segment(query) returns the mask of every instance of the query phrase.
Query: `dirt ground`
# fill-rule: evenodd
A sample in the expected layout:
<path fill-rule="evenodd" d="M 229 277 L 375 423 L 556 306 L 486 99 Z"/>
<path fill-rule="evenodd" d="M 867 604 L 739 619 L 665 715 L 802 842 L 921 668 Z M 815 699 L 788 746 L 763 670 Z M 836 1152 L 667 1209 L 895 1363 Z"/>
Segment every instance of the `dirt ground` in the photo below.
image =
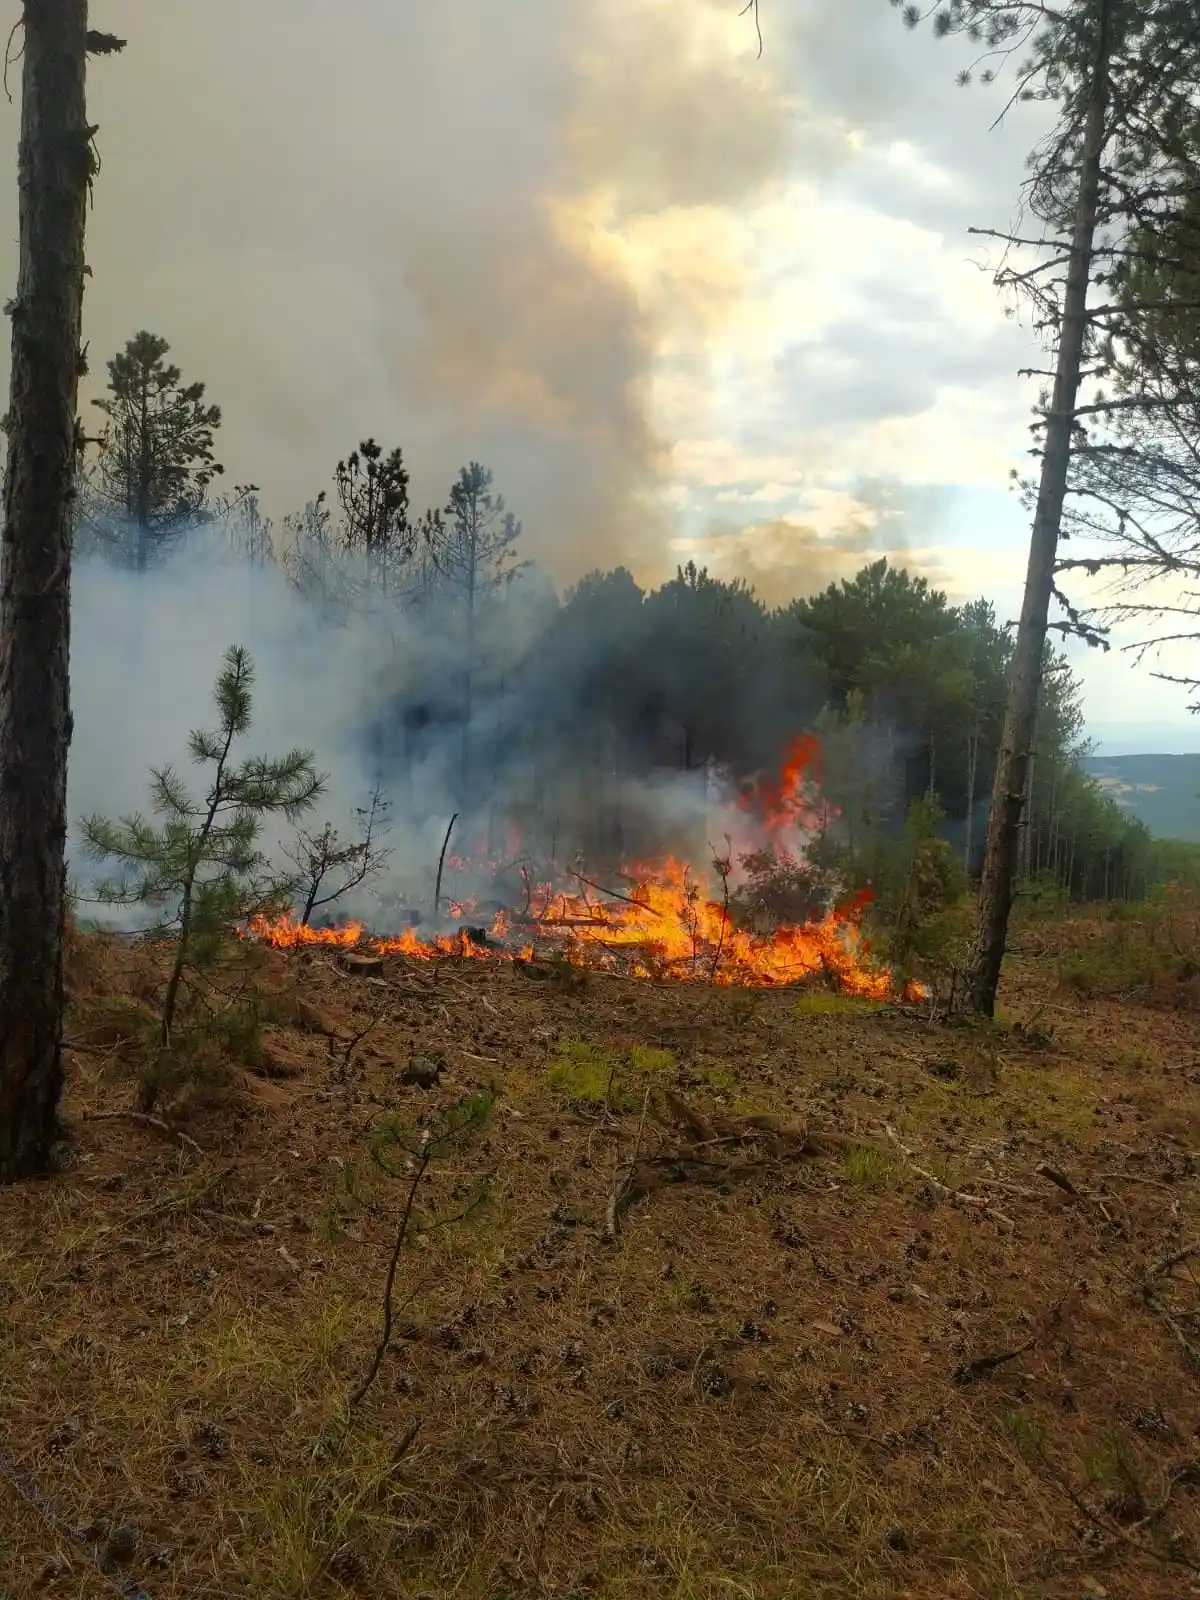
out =
<path fill-rule="evenodd" d="M 322 1596 L 575 1596 L 862 1600 L 1200 1596 L 1200 1173 L 1196 1159 L 1200 1054 L 1190 993 L 1087 999 L 1058 984 L 1060 946 L 1099 930 L 1078 921 L 1064 934 L 1028 936 L 1011 964 L 998 1023 L 969 1028 L 834 995 L 523 975 L 507 962 L 385 963 L 380 973 L 347 973 L 324 951 L 272 955 L 269 974 L 279 1001 L 264 1070 L 195 1101 L 180 1131 L 95 1116 L 131 1105 L 132 1088 L 109 1074 L 103 1024 L 113 994 L 143 991 L 161 958 L 94 937 L 76 941 L 66 1168 L 55 1180 L 0 1193 L 0 1597 L 142 1595 L 154 1600 Z M 350 1405 L 379 1345 L 385 1280 L 426 1132 L 493 1085 L 489 1120 L 446 1151 L 432 1144 L 395 1274 L 393 1334 L 366 1395 Z M 401 1081 L 415 1056 L 434 1087 Z"/>

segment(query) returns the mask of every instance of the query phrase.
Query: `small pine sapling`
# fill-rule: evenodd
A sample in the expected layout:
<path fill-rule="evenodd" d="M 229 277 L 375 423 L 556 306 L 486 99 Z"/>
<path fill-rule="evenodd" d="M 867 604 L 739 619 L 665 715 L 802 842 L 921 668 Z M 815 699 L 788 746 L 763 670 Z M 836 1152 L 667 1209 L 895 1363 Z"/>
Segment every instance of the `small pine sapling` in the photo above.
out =
<path fill-rule="evenodd" d="M 407 1190 L 386 1274 L 382 1300 L 380 1337 L 363 1376 L 349 1395 L 346 1403 L 351 1410 L 363 1400 L 377 1377 L 391 1342 L 395 1318 L 394 1293 L 400 1258 L 406 1243 L 418 1234 L 461 1221 L 488 1201 L 488 1183 L 485 1177 L 465 1191 L 458 1185 L 455 1192 L 463 1201 L 453 1213 L 432 1212 L 420 1217 L 415 1202 L 433 1161 L 466 1150 L 486 1126 L 494 1106 L 495 1092 L 490 1086 L 463 1097 L 440 1113 L 434 1123 L 414 1131 L 388 1119 L 377 1129 L 370 1148 L 371 1161 L 389 1179 L 407 1178 Z M 420 1282 L 400 1307 L 409 1304 L 421 1287 Z M 366 1209 L 375 1209 L 368 1200 Z"/>
<path fill-rule="evenodd" d="M 298 917 L 300 925 L 308 925 L 314 912 L 336 901 L 381 871 L 391 852 L 378 841 L 388 830 L 387 814 L 389 807 L 377 784 L 371 795 L 368 805 L 354 809 L 359 837 L 347 844 L 330 821 L 314 833 L 298 827 L 293 841 L 284 852 L 297 870 L 297 900 L 301 907 Z"/>
<path fill-rule="evenodd" d="M 188 738 L 192 760 L 211 770 L 203 799 L 194 799 L 182 779 L 169 766 L 152 770 L 151 797 L 158 824 L 137 813 L 114 821 L 94 814 L 81 823 L 84 846 L 91 860 L 116 862 L 122 870 L 121 878 L 100 881 L 94 890 L 102 903 L 143 906 L 163 913 L 158 932 L 176 935 L 175 950 L 160 1009 L 154 1063 L 141 1082 L 136 1109 L 144 1113 L 152 1110 L 164 1083 L 178 1066 L 172 1038 L 183 984 L 188 972 L 202 972 L 216 963 L 233 926 L 257 914 L 275 914 L 289 907 L 295 892 L 295 880 L 273 871 L 257 843 L 264 819 L 276 815 L 293 822 L 313 805 L 327 781 L 315 768 L 312 751 L 297 748 L 278 758 L 256 756 L 234 760 L 233 743 L 248 732 L 252 718 L 253 663 L 244 647 L 227 649 L 214 691 L 220 726 L 214 731 L 194 730 Z"/>
<path fill-rule="evenodd" d="M 729 927 L 730 917 L 730 878 L 732 870 L 732 845 L 730 837 L 727 833 L 725 837 L 726 850 L 724 856 L 720 855 L 710 843 L 710 849 L 713 850 L 712 867 L 722 885 L 721 924 L 720 934 L 713 952 L 709 975 L 710 984 L 715 982 Z"/>

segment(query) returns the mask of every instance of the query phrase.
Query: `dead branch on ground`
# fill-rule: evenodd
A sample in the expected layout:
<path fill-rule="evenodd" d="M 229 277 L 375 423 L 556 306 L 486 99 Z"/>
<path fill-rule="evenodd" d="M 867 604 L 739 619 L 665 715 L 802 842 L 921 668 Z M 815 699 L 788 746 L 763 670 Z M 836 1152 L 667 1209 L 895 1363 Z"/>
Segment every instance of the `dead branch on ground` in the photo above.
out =
<path fill-rule="evenodd" d="M 190 1150 L 197 1155 L 203 1155 L 203 1151 L 196 1141 L 163 1119 L 148 1114 L 130 1110 L 119 1110 L 108 1112 L 87 1111 L 84 1116 L 84 1121 L 121 1121 L 156 1132 Z"/>
<path fill-rule="evenodd" d="M 0 1450 L 0 1473 L 29 1507 L 37 1512 L 49 1526 L 81 1548 L 97 1574 L 126 1600 L 152 1600 L 147 1592 L 132 1578 L 123 1573 L 103 1545 L 92 1538 L 88 1530 L 71 1521 L 41 1488 L 25 1469 Z"/>
<path fill-rule="evenodd" d="M 1081 1188 L 1070 1179 L 1066 1173 L 1046 1162 L 1042 1162 L 1034 1169 L 1035 1175 L 1043 1177 L 1072 1199 L 1095 1208 L 1109 1227 L 1114 1226 L 1114 1219 L 1102 1200 L 1092 1192 Z"/>
<path fill-rule="evenodd" d="M 607 1209 L 604 1234 L 607 1239 L 615 1240 L 619 1232 L 619 1220 L 621 1211 L 630 1203 L 633 1197 L 642 1141 L 652 1092 L 648 1087 L 645 1092 L 640 1120 L 632 1154 L 628 1162 L 618 1165 L 614 1185 Z"/>
<path fill-rule="evenodd" d="M 884 1123 L 885 1132 L 908 1167 L 938 1192 L 953 1200 L 957 1200 L 977 1208 L 998 1222 L 1011 1229 L 1016 1226 L 1006 1214 L 996 1209 L 986 1197 L 972 1194 L 967 1191 L 951 1188 L 918 1163 L 913 1154 L 903 1144 L 890 1124 Z"/>
<path fill-rule="evenodd" d="M 1169 1277 L 1175 1268 L 1200 1254 L 1200 1242 L 1194 1241 L 1156 1259 L 1146 1268 L 1138 1285 L 1143 1304 L 1162 1320 L 1180 1347 L 1188 1363 L 1195 1370 L 1200 1370 L 1200 1350 L 1187 1336 L 1174 1309 L 1161 1298 L 1156 1288 L 1157 1280 Z"/>

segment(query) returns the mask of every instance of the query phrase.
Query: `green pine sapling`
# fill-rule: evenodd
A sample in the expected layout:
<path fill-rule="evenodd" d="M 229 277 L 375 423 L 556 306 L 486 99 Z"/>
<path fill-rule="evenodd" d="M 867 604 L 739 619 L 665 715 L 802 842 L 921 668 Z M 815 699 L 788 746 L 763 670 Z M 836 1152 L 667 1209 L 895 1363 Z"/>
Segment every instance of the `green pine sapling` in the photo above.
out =
<path fill-rule="evenodd" d="M 117 905 L 138 904 L 164 912 L 159 930 L 176 934 L 175 953 L 160 1009 L 155 1070 L 143 1077 L 137 1109 L 152 1110 L 172 1055 L 172 1031 L 186 971 L 213 964 L 232 926 L 257 914 L 275 914 L 290 906 L 296 880 L 273 871 L 257 843 L 264 818 L 277 814 L 292 822 L 311 808 L 327 781 L 315 768 L 313 751 L 297 748 L 279 758 L 231 756 L 234 742 L 250 730 L 254 668 L 247 650 L 235 645 L 226 651 L 214 691 L 220 723 L 215 731 L 195 730 L 188 736 L 192 760 L 211 769 L 205 797 L 195 800 L 182 780 L 169 766 L 152 770 L 152 807 L 159 824 L 136 814 L 113 821 L 93 814 L 81 823 L 85 849 L 94 861 L 114 860 L 124 870 L 120 879 L 100 881 L 95 891 L 102 902 Z"/>
<path fill-rule="evenodd" d="M 407 1190 L 385 1278 L 379 1339 L 362 1378 L 348 1396 L 347 1407 L 352 1410 L 363 1400 L 378 1375 L 391 1342 L 395 1318 L 394 1293 L 400 1258 L 406 1243 L 414 1236 L 464 1220 L 488 1201 L 488 1178 L 482 1177 L 468 1190 L 455 1187 L 462 1203 L 454 1213 L 434 1213 L 418 1218 L 415 1201 L 432 1162 L 467 1150 L 488 1124 L 495 1102 L 495 1087 L 490 1085 L 466 1095 L 441 1111 L 422 1128 L 408 1127 L 392 1118 L 384 1119 L 376 1130 L 370 1146 L 371 1160 L 387 1178 L 407 1180 Z M 375 1209 L 370 1201 L 356 1194 L 356 1201 L 370 1211 Z M 419 1283 L 406 1300 L 406 1306 L 420 1289 Z"/>

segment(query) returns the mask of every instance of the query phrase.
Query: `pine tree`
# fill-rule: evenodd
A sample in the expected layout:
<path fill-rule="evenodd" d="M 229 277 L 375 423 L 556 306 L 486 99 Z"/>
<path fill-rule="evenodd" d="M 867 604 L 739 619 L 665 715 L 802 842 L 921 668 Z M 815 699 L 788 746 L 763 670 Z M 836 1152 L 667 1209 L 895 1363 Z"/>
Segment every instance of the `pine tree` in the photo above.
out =
<path fill-rule="evenodd" d="M 66 776 L 71 726 L 69 699 L 70 554 L 78 450 L 77 391 L 83 361 L 80 348 L 87 194 L 95 168 L 85 101 L 86 55 L 120 50 L 122 41 L 87 30 L 87 0 L 25 0 L 19 169 L 19 272 L 15 297 L 6 308 L 13 322 L 0 587 L 0 1183 L 44 1173 L 51 1163 L 61 1089 L 62 951 L 65 909 Z"/>
<path fill-rule="evenodd" d="M 256 487 L 247 486 L 237 493 L 238 497 L 234 504 L 222 509 L 222 521 L 231 551 L 250 567 L 262 568 L 274 565 L 277 559 L 274 541 L 274 525 L 272 519 L 263 513 Z"/>
<path fill-rule="evenodd" d="M 209 517 L 208 493 L 213 480 L 225 470 L 214 456 L 215 434 L 221 423 L 221 408 L 206 402 L 203 382 L 184 384 L 181 369 L 165 360 L 171 347 L 164 338 L 142 330 L 108 364 L 108 394 L 92 402 L 106 417 L 96 462 L 86 481 L 80 540 L 141 572 Z"/>
<path fill-rule="evenodd" d="M 409 474 L 399 447 L 386 454 L 376 441 L 369 437 L 335 467 L 335 490 L 341 513 L 339 532 L 343 550 L 364 557 L 373 581 L 382 595 L 399 586 L 399 574 L 413 556 L 417 537 L 409 517 Z"/>
<path fill-rule="evenodd" d="M 1131 228 L 1167 194 L 1162 177 L 1178 154 L 1180 129 L 1190 117 L 1191 88 L 1200 69 L 1200 42 L 1192 5 L 1183 0 L 1073 0 L 1053 10 L 1034 0 L 950 0 L 934 13 L 935 33 L 968 37 L 989 60 L 1006 59 L 1027 46 L 1013 98 L 1055 101 L 1062 107 L 1058 125 L 1033 156 L 1025 196 L 1027 211 L 1044 230 L 1040 238 L 993 235 L 1008 244 L 1043 252 L 1036 267 L 1006 263 L 995 276 L 999 285 L 1032 298 L 1041 328 L 1053 336 L 1053 366 L 1038 374 L 1051 381 L 1039 404 L 1040 474 L 1029 493 L 1034 512 L 1023 604 L 1012 661 L 1008 705 L 996 768 L 981 882 L 978 929 L 967 976 L 967 1004 L 978 1013 L 992 1015 L 1005 948 L 1042 681 L 1051 602 L 1059 593 L 1056 581 L 1066 498 L 1081 486 L 1074 470 L 1089 445 L 1088 426 L 1125 407 L 1145 408 L 1147 400 L 1081 395 L 1081 387 L 1110 374 L 1113 306 L 1088 304 L 1099 262 L 1121 255 Z M 913 27 L 924 18 L 919 6 L 905 5 L 904 20 Z M 1067 602 L 1067 629 L 1081 621 Z"/>
<path fill-rule="evenodd" d="M 478 639 L 480 612 L 489 599 L 505 588 L 526 564 L 518 560 L 515 547 L 523 529 L 500 497 L 492 492 L 493 473 L 476 461 L 461 469 L 451 490 L 445 514 L 449 521 L 431 528 L 430 551 L 451 605 L 461 622 L 461 744 L 459 782 L 459 808 L 471 812 L 472 759 L 472 723 L 478 667 Z"/>
<path fill-rule="evenodd" d="M 314 767 L 312 751 L 296 748 L 280 758 L 250 757 L 236 762 L 232 747 L 251 727 L 254 672 L 250 657 L 242 647 L 228 649 L 215 688 L 219 727 L 191 732 L 189 746 L 193 762 L 211 769 L 205 793 L 197 800 L 170 766 L 152 770 L 152 805 L 162 822 L 157 826 L 137 814 L 115 821 L 94 815 L 83 820 L 82 835 L 91 858 L 118 862 L 123 876 L 97 884 L 98 897 L 109 904 L 136 904 L 165 913 L 160 931 L 176 934 L 175 954 L 162 1001 L 152 1068 L 143 1076 L 137 1109 L 150 1111 L 162 1086 L 179 1068 L 174 1029 L 181 985 L 188 968 L 212 963 L 231 924 L 256 915 L 286 910 L 296 889 L 295 879 L 274 872 L 257 845 L 264 818 L 278 815 L 292 822 L 310 809 L 324 789 L 325 779 Z"/>

